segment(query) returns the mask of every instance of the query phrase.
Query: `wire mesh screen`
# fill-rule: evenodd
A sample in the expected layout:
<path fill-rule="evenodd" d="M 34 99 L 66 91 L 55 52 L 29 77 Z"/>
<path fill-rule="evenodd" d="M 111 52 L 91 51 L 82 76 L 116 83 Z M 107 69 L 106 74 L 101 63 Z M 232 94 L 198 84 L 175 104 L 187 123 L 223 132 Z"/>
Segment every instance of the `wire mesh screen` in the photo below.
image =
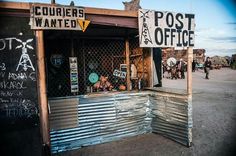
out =
<path fill-rule="evenodd" d="M 88 93 L 88 92 L 92 92 L 99 91 L 99 87 L 97 87 L 101 82 L 106 81 L 106 85 L 111 86 L 105 89 L 110 90 L 119 90 L 121 85 L 126 87 L 126 77 L 113 76 L 115 70 L 121 71 L 125 65 L 126 60 L 125 53 L 125 41 L 122 39 L 74 39 L 73 41 L 70 39 L 63 39 L 57 42 L 56 43 L 54 39 L 53 43 L 47 42 L 46 50 L 47 56 L 47 63 L 48 97 L 56 97 L 69 96 Z M 79 92 L 71 94 L 70 83 L 70 75 L 69 58 L 72 54 L 71 51 L 73 51 L 73 55 L 78 58 L 78 70 Z M 138 47 L 138 40 L 130 40 L 130 50 L 131 52 L 130 61 L 137 66 L 138 71 L 138 75 L 141 79 L 143 69 L 142 65 L 143 60 L 142 49 Z M 59 67 L 54 66 L 52 61 L 57 61 Z M 60 59 L 53 60 L 53 55 L 56 59 L 61 57 L 61 61 Z"/>
<path fill-rule="evenodd" d="M 99 90 L 98 86 L 95 86 L 101 81 L 105 81 L 109 82 L 113 89 L 118 89 L 118 88 L 120 84 L 124 84 L 126 83 L 126 79 L 124 78 L 120 78 L 113 75 L 113 73 L 115 69 L 120 70 L 120 64 L 124 64 L 125 62 L 125 51 L 124 40 L 85 40 L 84 43 L 83 47 L 83 51 L 85 59 L 85 67 L 84 67 L 86 82 L 85 82 L 87 90 L 89 87 L 91 92 L 92 91 L 97 91 Z M 103 77 L 107 78 L 107 80 L 102 80 L 102 76 Z M 95 82 L 100 81 L 97 83 Z"/>
<path fill-rule="evenodd" d="M 46 63 L 47 69 L 47 93 L 49 97 L 53 97 L 70 96 L 72 95 L 70 85 L 70 75 L 69 60 L 71 43 L 69 39 L 65 39 L 63 40 L 59 40 L 47 41 L 46 44 L 46 55 L 47 59 Z"/>

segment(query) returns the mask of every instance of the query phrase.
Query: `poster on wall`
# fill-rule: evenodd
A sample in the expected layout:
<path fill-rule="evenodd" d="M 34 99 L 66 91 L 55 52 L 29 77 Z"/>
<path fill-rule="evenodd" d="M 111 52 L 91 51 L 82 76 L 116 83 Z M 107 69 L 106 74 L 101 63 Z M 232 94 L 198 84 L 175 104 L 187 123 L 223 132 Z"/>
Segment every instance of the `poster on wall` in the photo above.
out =
<path fill-rule="evenodd" d="M 77 57 L 69 57 L 70 69 L 70 75 L 71 89 L 71 93 L 75 93 L 79 92 L 78 81 L 78 70 L 77 61 Z"/>
<path fill-rule="evenodd" d="M 38 103 L 36 75 L 36 61 L 35 44 L 35 40 L 34 36 L 0 36 L 0 121 L 11 121 L 14 125 L 14 121 L 19 120 L 26 121 L 38 116 Z"/>
<path fill-rule="evenodd" d="M 139 37 L 140 47 L 194 47 L 194 43 L 195 37 L 194 38 L 195 24 L 195 18 L 194 14 L 188 14 L 178 13 L 163 11 L 158 11 L 141 9 L 138 11 L 139 31 Z"/>

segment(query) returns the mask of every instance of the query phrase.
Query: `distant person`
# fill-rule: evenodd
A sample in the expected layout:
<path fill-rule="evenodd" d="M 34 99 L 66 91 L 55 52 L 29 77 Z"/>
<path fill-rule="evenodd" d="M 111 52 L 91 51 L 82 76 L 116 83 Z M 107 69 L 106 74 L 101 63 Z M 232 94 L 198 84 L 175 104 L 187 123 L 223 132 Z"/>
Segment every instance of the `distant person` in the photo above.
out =
<path fill-rule="evenodd" d="M 194 62 L 196 63 L 195 67 L 195 71 L 196 69 L 198 72 L 199 65 L 198 61 Z"/>
<path fill-rule="evenodd" d="M 164 79 L 164 76 L 166 69 L 163 59 L 162 62 L 162 75 Z"/>
<path fill-rule="evenodd" d="M 181 79 L 185 79 L 185 75 L 184 72 L 185 68 L 185 64 L 183 60 L 184 59 L 180 59 L 179 63 L 178 64 L 178 70 L 179 70 L 181 75 Z"/>
<path fill-rule="evenodd" d="M 209 57 L 208 56 L 204 64 L 205 71 L 206 75 L 205 78 L 208 79 L 209 79 L 209 74 L 211 66 L 211 62 Z"/>
<path fill-rule="evenodd" d="M 196 68 L 196 64 L 195 60 L 193 60 L 192 65 L 192 72 L 195 72 Z"/>

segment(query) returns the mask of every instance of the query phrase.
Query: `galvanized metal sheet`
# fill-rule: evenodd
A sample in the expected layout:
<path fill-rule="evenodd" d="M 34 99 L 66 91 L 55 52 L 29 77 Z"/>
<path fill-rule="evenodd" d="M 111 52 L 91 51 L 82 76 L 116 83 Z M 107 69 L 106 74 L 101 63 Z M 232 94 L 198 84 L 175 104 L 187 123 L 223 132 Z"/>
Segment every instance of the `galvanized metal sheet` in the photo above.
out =
<path fill-rule="evenodd" d="M 80 102 L 78 105 L 78 123 L 77 127 L 58 130 L 51 130 L 50 134 L 51 136 L 51 147 L 52 153 L 54 153 L 80 148 L 84 146 L 93 145 L 106 142 L 117 140 L 121 138 L 139 135 L 153 132 L 162 134 L 186 145 L 189 143 L 189 129 L 191 129 L 192 122 L 189 122 L 188 106 L 188 102 L 184 96 L 180 98 L 172 95 L 167 95 L 157 94 L 157 92 L 139 92 L 135 93 L 117 94 L 112 94 L 96 96 L 81 96 L 77 97 Z M 52 115 L 50 120 L 54 120 Z M 62 98 L 61 100 L 66 100 Z"/>
<path fill-rule="evenodd" d="M 76 98 L 71 98 L 69 99 L 59 99 L 49 100 L 50 113 L 49 116 L 50 128 L 53 132 L 53 130 L 57 130 L 76 127 L 78 126 L 78 100 L 80 99 Z"/>
<path fill-rule="evenodd" d="M 161 134 L 178 142 L 187 146 L 190 146 L 192 142 L 192 117 L 191 102 L 190 104 L 186 95 L 177 95 L 173 93 L 163 93 L 165 94 L 157 93 L 159 94 L 154 94 L 150 96 L 151 103 L 153 104 L 152 115 L 153 115 L 152 126 L 152 132 Z"/>

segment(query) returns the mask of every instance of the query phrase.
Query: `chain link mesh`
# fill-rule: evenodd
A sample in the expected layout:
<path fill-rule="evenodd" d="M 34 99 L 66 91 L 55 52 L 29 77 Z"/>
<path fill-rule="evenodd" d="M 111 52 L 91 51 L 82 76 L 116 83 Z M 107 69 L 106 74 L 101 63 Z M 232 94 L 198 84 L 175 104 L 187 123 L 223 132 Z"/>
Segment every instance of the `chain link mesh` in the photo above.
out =
<path fill-rule="evenodd" d="M 125 64 L 125 41 L 122 39 L 77 39 L 73 40 L 74 44 L 74 55 L 78 60 L 78 69 L 79 91 L 78 93 L 71 93 L 70 86 L 70 77 L 69 58 L 71 55 L 71 40 L 62 39 L 64 40 L 47 42 L 46 50 L 47 56 L 47 69 L 48 91 L 48 97 L 54 97 L 71 96 L 75 95 L 84 94 L 92 91 L 94 84 L 89 78 L 90 74 L 94 73 L 98 76 L 98 80 L 102 76 L 108 77 L 108 81 L 112 84 L 114 90 L 118 90 L 120 85 L 122 84 L 126 86 L 126 78 L 120 78 L 113 75 L 114 70 L 121 70 L 120 67 L 121 64 Z M 137 68 L 139 78 L 143 77 L 143 60 L 142 49 L 137 47 L 139 47 L 138 40 L 134 39 L 135 40 L 130 40 L 130 50 L 131 54 L 130 59 L 130 63 L 134 63 Z M 62 54 L 63 58 L 62 65 L 58 68 L 53 66 L 51 57 L 54 52 Z"/>

